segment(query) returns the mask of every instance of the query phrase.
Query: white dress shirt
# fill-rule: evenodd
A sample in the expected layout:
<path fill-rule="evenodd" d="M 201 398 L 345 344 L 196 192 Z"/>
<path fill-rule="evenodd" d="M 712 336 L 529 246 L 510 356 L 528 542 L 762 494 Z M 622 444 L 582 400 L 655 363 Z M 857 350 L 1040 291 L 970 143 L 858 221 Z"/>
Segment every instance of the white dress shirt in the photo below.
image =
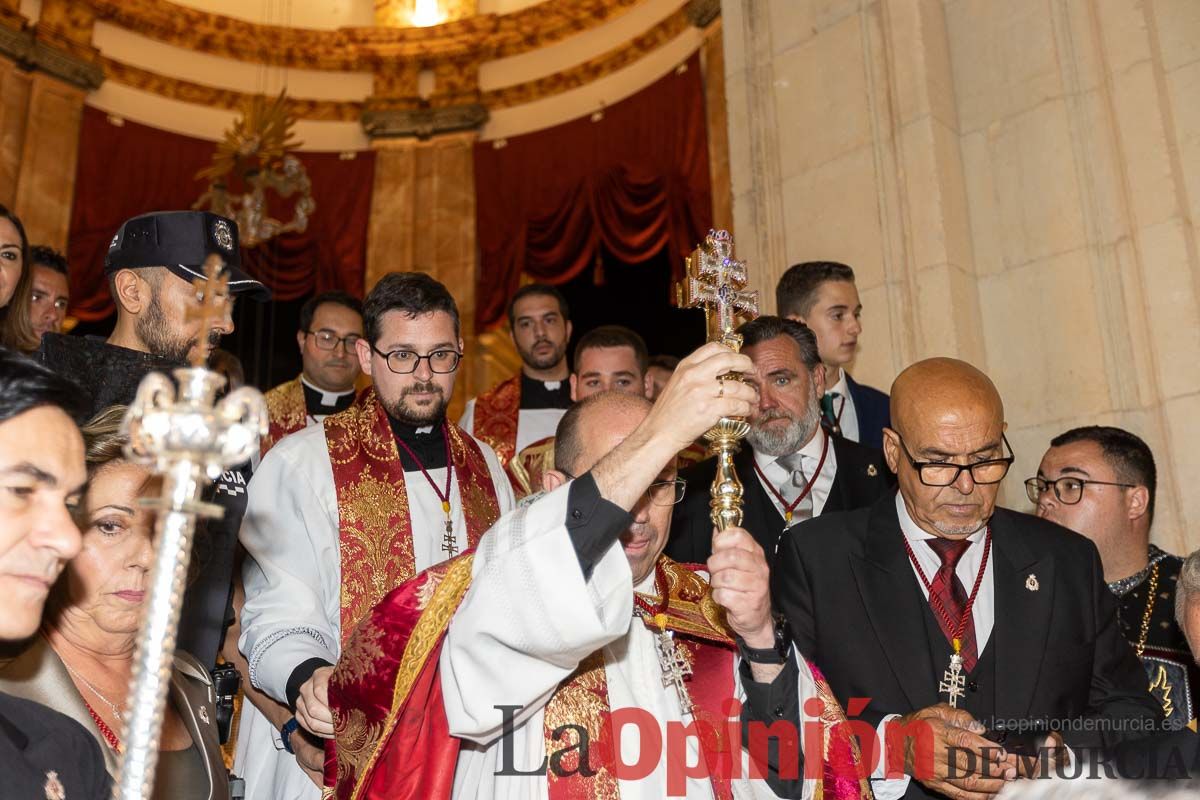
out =
<path fill-rule="evenodd" d="M 781 501 L 779 487 L 792 478 L 788 470 L 776 462 L 779 458 L 755 450 L 754 457 L 757 467 L 756 474 L 760 483 L 781 516 L 785 516 L 785 506 Z M 813 516 L 819 516 L 822 512 L 830 494 L 836 473 L 837 463 L 834 447 L 829 442 L 824 462 L 810 492 L 813 502 Z M 807 480 L 811 478 L 821 460 L 821 453 L 829 439 L 823 428 L 818 426 L 817 432 L 799 452 L 801 456 L 801 468 Z"/>
<path fill-rule="evenodd" d="M 827 387 L 826 393 L 837 393 L 841 396 L 833 398 L 833 410 L 835 417 L 839 419 L 840 434 L 851 441 L 860 442 L 860 430 L 855 405 L 848 388 L 846 370 L 840 369 L 838 382 L 832 386 Z"/>

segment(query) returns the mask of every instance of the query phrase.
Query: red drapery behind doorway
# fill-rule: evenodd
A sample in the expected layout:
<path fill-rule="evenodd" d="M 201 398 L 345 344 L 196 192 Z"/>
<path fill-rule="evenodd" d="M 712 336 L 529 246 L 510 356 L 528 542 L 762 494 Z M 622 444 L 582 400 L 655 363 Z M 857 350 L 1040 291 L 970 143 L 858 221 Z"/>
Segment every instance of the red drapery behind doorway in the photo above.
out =
<path fill-rule="evenodd" d="M 605 109 L 599 122 L 586 117 L 559 126 L 510 139 L 501 147 L 490 141 L 475 145 L 475 178 L 477 198 L 477 235 L 482 259 L 477 279 L 476 320 L 479 331 L 504 319 L 508 297 L 518 288 L 522 271 L 542 283 L 566 283 L 596 261 L 602 248 L 623 263 L 639 263 L 667 248 L 681 275 L 684 256 L 700 242 L 712 223 L 712 208 L 703 84 L 698 56 L 693 56 L 683 72 L 675 71 L 630 98 Z"/>
<path fill-rule="evenodd" d="M 104 256 L 110 240 L 125 219 L 150 211 L 188 209 L 205 190 L 194 174 L 210 163 L 215 143 L 126 121 L 123 125 L 114 125 L 105 113 L 89 107 L 84 110 L 77 174 L 68 245 L 72 314 L 87 322 L 102 319 L 112 312 L 113 305 L 103 273 Z M 243 267 L 271 288 L 277 300 L 294 300 L 313 292 L 338 289 L 362 296 L 370 205 L 374 171 L 374 152 L 364 151 L 347 160 L 337 153 L 298 153 L 311 179 L 316 210 L 305 233 L 283 235 L 259 246 L 242 250 Z"/>

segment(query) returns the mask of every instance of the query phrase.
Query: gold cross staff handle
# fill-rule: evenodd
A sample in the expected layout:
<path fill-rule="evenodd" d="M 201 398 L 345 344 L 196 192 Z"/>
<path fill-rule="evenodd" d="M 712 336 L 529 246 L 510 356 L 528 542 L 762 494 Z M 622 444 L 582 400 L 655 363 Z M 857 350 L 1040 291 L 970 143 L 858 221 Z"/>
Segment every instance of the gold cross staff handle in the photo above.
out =
<path fill-rule="evenodd" d="M 752 319 L 758 314 L 758 293 L 747 289 L 748 275 L 746 264 L 733 256 L 733 238 L 726 230 L 709 231 L 703 244 L 687 258 L 687 275 L 676 287 L 677 306 L 703 308 L 706 316 L 707 340 L 721 342 L 736 352 L 740 350 L 742 338 L 734 332 L 741 321 Z M 710 451 L 717 459 L 717 471 L 711 488 L 710 517 L 718 532 L 730 527 L 740 526 L 742 521 L 743 486 L 733 466 L 733 457 L 741 447 L 739 443 L 749 431 L 749 424 L 744 418 L 724 417 L 704 435 Z M 732 373 L 723 380 L 741 380 L 740 375 Z"/>

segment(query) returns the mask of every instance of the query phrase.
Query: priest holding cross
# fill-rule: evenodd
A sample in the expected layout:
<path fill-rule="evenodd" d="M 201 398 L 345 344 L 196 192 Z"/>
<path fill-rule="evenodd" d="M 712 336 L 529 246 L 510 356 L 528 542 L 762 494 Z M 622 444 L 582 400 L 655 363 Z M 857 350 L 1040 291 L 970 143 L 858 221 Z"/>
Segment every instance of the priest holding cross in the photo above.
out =
<path fill-rule="evenodd" d="M 348 642 L 328 688 L 335 719 L 334 761 L 327 765 L 327 781 L 344 800 L 395 798 L 648 798 L 819 797 L 842 800 L 869 796 L 869 787 L 841 711 L 817 669 L 793 650 L 787 631 L 771 612 L 768 567 L 762 550 L 746 531 L 733 525 L 719 531 L 707 565 L 682 565 L 662 556 L 673 507 L 686 488 L 675 474 L 677 452 L 707 430 L 745 417 L 755 399 L 755 390 L 734 378 L 751 367 L 748 358 L 712 341 L 682 361 L 654 405 L 636 395 L 606 392 L 574 405 L 558 424 L 554 469 L 545 474 L 545 491 L 503 517 L 482 538 L 477 550 L 420 574 L 382 599 Z M 715 316 L 733 320 L 728 281 L 718 278 L 713 295 Z"/>

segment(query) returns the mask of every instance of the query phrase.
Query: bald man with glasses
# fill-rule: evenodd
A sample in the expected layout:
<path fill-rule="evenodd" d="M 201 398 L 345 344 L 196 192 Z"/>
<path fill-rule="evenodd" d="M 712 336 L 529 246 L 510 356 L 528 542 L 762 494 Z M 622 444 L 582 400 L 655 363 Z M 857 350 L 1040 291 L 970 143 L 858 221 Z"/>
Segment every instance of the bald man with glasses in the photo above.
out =
<path fill-rule="evenodd" d="M 1200 672 L 1175 617 L 1175 600 L 1183 559 L 1166 552 L 1150 542 L 1157 481 L 1155 460 L 1148 445 L 1133 433 L 1115 427 L 1089 426 L 1069 430 L 1053 439 L 1040 464 L 1037 475 L 1025 481 L 1028 497 L 1035 504 L 1037 516 L 1057 523 L 1092 540 L 1099 552 L 1108 589 L 1118 600 L 1120 630 L 1140 658 L 1147 674 L 1150 693 L 1161 703 L 1172 730 L 1187 725 L 1200 711 Z"/>
<path fill-rule="evenodd" d="M 821 515 L 783 538 L 773 577 L 775 607 L 787 616 L 798 650 L 821 664 L 839 702 L 877 729 L 885 757 L 872 775 L 876 798 L 980 798 L 997 793 L 1011 781 L 1145 733 L 1160 726 L 1163 712 L 1148 693 L 1140 664 L 1118 630 L 1115 600 L 1104 584 L 1099 555 L 1090 541 L 1055 524 L 996 506 L 997 492 L 1013 461 L 1000 395 L 988 377 L 966 362 L 937 357 L 912 365 L 897 378 L 891 389 L 891 426 L 884 429 L 884 454 L 898 481 L 899 491 L 866 509 Z M 1047 759 L 1019 760 L 1018 751 L 1039 747 Z"/>

